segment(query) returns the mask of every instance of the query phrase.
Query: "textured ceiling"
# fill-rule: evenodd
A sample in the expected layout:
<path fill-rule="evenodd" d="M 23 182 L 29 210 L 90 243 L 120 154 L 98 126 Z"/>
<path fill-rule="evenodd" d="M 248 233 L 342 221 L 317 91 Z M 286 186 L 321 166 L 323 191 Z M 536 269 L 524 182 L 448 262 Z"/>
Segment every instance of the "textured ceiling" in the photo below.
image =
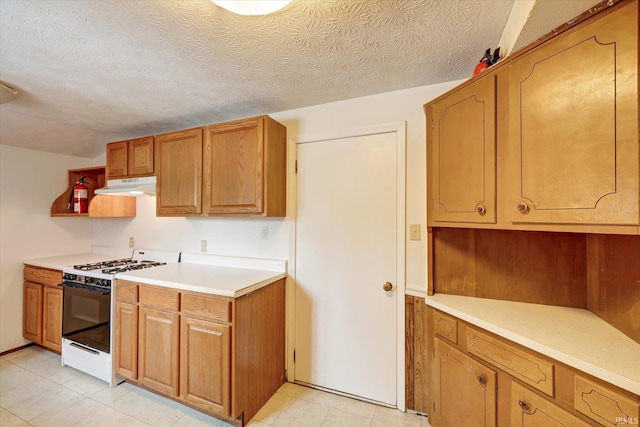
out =
<path fill-rule="evenodd" d="M 235 15 L 205 0 L 0 0 L 0 80 L 21 91 L 19 99 L 0 105 L 0 143 L 90 158 L 103 153 L 107 142 L 266 113 L 271 113 L 348 98 L 467 78 L 485 49 L 496 47 L 515 0 L 296 0 L 276 14 L 258 17 Z M 555 19 L 568 19 L 583 11 L 586 0 L 540 0 L 538 23 L 524 28 L 518 43 L 528 43 L 559 25 L 547 22 L 544 13 L 551 12 Z M 560 15 L 556 9 L 559 2 L 570 5 Z"/>

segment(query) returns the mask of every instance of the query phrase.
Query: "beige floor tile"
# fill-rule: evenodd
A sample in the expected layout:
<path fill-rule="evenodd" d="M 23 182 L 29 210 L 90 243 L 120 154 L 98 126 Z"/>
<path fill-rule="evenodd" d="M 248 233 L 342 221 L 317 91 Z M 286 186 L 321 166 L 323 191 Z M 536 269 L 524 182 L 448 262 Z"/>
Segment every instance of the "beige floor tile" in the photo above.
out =
<path fill-rule="evenodd" d="M 252 419 L 248 424 L 245 425 L 248 427 L 269 427 L 269 424 L 261 423 L 263 422 L 257 421 Z"/>
<path fill-rule="evenodd" d="M 159 398 L 159 396 L 145 390 L 135 387 L 131 391 L 131 393 L 124 395 L 111 402 L 105 403 L 110 407 L 129 415 L 134 416 L 140 412 L 141 410 L 150 406 L 156 402 Z"/>
<path fill-rule="evenodd" d="M 263 407 L 254 415 L 253 419 L 268 425 L 271 425 L 288 405 L 294 397 L 286 392 L 283 393 L 279 392 L 275 393 Z"/>
<path fill-rule="evenodd" d="M 5 427 L 25 427 L 30 425 L 27 422 L 18 417 L 14 415 L 10 412 L 4 409 L 0 409 L 0 426 Z"/>
<path fill-rule="evenodd" d="M 233 427 L 232 425 L 224 422 L 223 421 L 200 412 L 193 409 L 188 409 L 185 415 L 170 427 L 209 427 L 213 426 L 218 427 Z"/>
<path fill-rule="evenodd" d="M 297 394 L 299 390 L 300 389 L 304 387 L 296 384 L 285 382 L 277 391 L 276 393 L 286 395 L 291 397 L 295 396 L 296 392 Z"/>
<path fill-rule="evenodd" d="M 431 423 L 430 425 L 428 417 L 424 416 L 423 415 L 421 423 L 421 427 L 431 427 Z"/>
<path fill-rule="evenodd" d="M 376 409 L 376 405 L 366 402 L 342 396 L 336 396 L 336 397 L 332 405 L 332 407 L 339 410 L 349 412 L 361 416 L 369 418 L 373 418 Z"/>
<path fill-rule="evenodd" d="M 6 360 L 10 362 L 20 366 L 27 363 L 37 362 L 35 361 L 41 360 L 45 361 L 53 357 L 60 357 L 55 353 L 47 351 L 35 346 L 32 346 L 13 353 L 8 354 L 3 357 Z"/>
<path fill-rule="evenodd" d="M 92 420 L 101 416 L 104 410 L 109 409 L 105 406 L 88 398 L 85 398 L 64 409 L 50 411 L 30 421 L 30 424 L 37 427 L 65 427 L 82 420 L 86 420 L 88 425 L 92 424 Z"/>
<path fill-rule="evenodd" d="M 372 427 L 392 426 L 397 427 L 421 427 L 422 417 L 418 415 L 409 413 L 404 413 L 396 409 L 389 408 L 380 406 L 376 406 L 372 424 Z"/>
<path fill-rule="evenodd" d="M 41 377 L 16 365 L 13 365 L 17 367 L 9 371 L 9 370 L 0 377 L 0 393 L 5 393 L 13 388 L 38 381 L 46 381 Z"/>
<path fill-rule="evenodd" d="M 149 425 L 129 415 L 120 412 L 114 409 L 105 406 L 98 415 L 88 419 L 80 420 L 68 426 L 76 427 L 149 427 Z"/>
<path fill-rule="evenodd" d="M 61 411 L 83 399 L 83 396 L 60 385 L 55 385 L 55 388 L 45 393 L 35 396 L 7 409 L 15 415 L 27 421 L 32 420 L 51 411 Z"/>
<path fill-rule="evenodd" d="M 0 374 L 3 375 L 7 375 L 17 370 L 18 370 L 22 369 L 17 365 L 3 358 L 0 358 Z"/>
<path fill-rule="evenodd" d="M 308 387 L 299 386 L 297 391 L 294 397 L 304 400 L 323 405 L 327 406 L 331 406 L 334 402 L 337 396 L 336 395 Z"/>
<path fill-rule="evenodd" d="M 164 398 L 160 398 L 151 405 L 147 407 L 142 407 L 138 408 L 138 412 L 128 414 L 133 416 L 137 419 L 155 427 L 167 427 L 172 425 L 185 416 L 189 409 L 189 408 L 179 403 Z"/>
<path fill-rule="evenodd" d="M 44 394 L 54 392 L 60 388 L 60 386 L 48 380 L 42 378 L 36 375 L 23 370 L 25 372 L 27 372 L 27 377 L 22 376 L 21 378 L 31 378 L 27 382 L 22 381 L 14 387 L 0 390 L 0 407 L 7 409 L 9 409 L 23 402 Z"/>
<path fill-rule="evenodd" d="M 288 405 L 279 415 L 271 425 L 277 427 L 286 427 L 321 426 L 329 410 L 329 407 L 306 400 L 295 398 L 293 398 Z"/>
<path fill-rule="evenodd" d="M 324 427 L 369 427 L 372 422 L 372 418 L 360 416 L 353 413 L 347 412 L 332 408 L 328 412 L 321 426 Z"/>
<path fill-rule="evenodd" d="M 109 387 L 107 383 L 89 375 L 80 372 L 80 375 L 74 376 L 70 379 L 62 384 L 65 387 L 80 394 L 87 395 L 91 394 Z M 67 369 L 68 367 L 62 368 Z"/>
<path fill-rule="evenodd" d="M 127 383 L 123 383 L 117 386 L 112 387 L 107 386 L 103 388 L 94 390 L 85 394 L 88 397 L 100 403 L 110 406 L 114 401 L 127 395 L 134 392 L 137 387 Z"/>

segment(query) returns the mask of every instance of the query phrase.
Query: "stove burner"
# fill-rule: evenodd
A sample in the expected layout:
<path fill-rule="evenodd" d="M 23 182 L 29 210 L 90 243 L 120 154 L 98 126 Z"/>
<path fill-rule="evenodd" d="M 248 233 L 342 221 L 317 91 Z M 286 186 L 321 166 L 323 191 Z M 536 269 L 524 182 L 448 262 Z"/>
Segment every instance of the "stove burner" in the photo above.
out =
<path fill-rule="evenodd" d="M 103 269 L 102 273 L 108 274 L 112 274 L 129 271 L 144 269 L 156 266 L 166 265 L 167 264 L 162 262 L 145 261 L 141 261 L 138 265 L 138 263 L 119 266 L 115 266 L 112 268 Z"/>
<path fill-rule="evenodd" d="M 93 263 L 86 264 L 80 265 L 74 265 L 73 268 L 77 270 L 83 271 L 87 271 L 96 270 L 114 267 L 119 266 L 124 266 L 134 264 L 136 264 L 138 261 L 130 259 L 123 259 Z"/>

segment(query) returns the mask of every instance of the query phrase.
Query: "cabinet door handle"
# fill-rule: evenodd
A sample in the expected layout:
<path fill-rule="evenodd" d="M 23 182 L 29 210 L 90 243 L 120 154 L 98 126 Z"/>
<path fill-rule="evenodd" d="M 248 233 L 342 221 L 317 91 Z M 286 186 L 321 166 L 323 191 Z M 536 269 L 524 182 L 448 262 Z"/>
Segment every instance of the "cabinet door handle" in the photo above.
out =
<path fill-rule="evenodd" d="M 529 410 L 529 406 L 526 401 L 522 400 L 520 400 L 519 399 L 518 404 L 522 410 L 528 411 Z"/>
<path fill-rule="evenodd" d="M 517 207 L 518 211 L 520 211 L 520 213 L 525 214 L 529 213 L 530 209 L 528 205 L 525 203 L 519 203 Z"/>
<path fill-rule="evenodd" d="M 485 207 L 482 205 L 478 205 L 476 209 L 476 211 L 479 215 L 484 216 L 486 213 L 487 212 Z"/>
<path fill-rule="evenodd" d="M 485 386 L 487 382 L 485 377 L 482 375 L 478 375 L 477 378 L 478 382 L 483 386 Z"/>

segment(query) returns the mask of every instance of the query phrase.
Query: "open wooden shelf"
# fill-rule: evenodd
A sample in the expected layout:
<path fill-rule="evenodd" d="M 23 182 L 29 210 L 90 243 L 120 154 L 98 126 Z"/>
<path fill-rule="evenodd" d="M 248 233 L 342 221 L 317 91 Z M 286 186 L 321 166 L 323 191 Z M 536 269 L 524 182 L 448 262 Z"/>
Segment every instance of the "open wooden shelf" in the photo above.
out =
<path fill-rule="evenodd" d="M 65 192 L 60 195 L 52 204 L 51 209 L 51 217 L 136 217 L 136 197 L 104 195 L 95 194 L 96 189 L 104 187 L 106 183 L 105 165 L 97 167 L 91 167 L 68 170 L 68 186 Z M 88 213 L 82 214 L 73 213 L 73 206 L 69 204 L 69 199 L 75 183 L 84 176 L 85 185 L 88 187 L 88 198 L 89 206 Z"/>

